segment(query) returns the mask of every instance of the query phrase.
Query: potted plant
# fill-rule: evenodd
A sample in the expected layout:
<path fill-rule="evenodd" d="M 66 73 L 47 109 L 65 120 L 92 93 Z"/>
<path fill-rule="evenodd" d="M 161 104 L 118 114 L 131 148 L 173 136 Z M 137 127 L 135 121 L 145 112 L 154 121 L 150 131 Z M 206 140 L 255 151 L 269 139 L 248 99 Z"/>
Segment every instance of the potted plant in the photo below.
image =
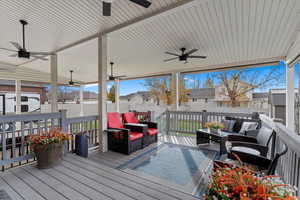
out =
<path fill-rule="evenodd" d="M 64 142 L 70 139 L 70 135 L 68 134 L 63 133 L 58 129 L 51 129 L 50 131 L 37 134 L 33 134 L 29 135 L 29 143 L 37 159 L 37 166 L 39 169 L 43 169 L 50 168 L 59 163 L 62 159 Z"/>
<path fill-rule="evenodd" d="M 216 167 L 213 172 L 207 194 L 205 197 L 206 200 L 262 200 L 266 199 L 267 200 L 271 199 L 276 200 L 294 200 L 298 199 L 294 196 L 295 191 L 290 185 L 284 184 L 280 177 L 274 176 L 264 176 L 260 175 L 249 169 L 244 166 L 238 167 L 229 165 L 231 166 Z"/>
<path fill-rule="evenodd" d="M 216 122 L 207 122 L 205 125 L 206 128 L 210 129 L 210 131 L 214 133 L 218 133 L 219 131 L 220 130 L 224 128 L 224 125 L 222 123 Z"/>

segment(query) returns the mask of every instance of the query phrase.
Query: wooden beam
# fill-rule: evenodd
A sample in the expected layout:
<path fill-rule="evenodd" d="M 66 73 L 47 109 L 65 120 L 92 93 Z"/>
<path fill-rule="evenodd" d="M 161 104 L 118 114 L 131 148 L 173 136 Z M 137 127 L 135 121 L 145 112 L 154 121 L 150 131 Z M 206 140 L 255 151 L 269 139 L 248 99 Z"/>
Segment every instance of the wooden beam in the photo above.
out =
<path fill-rule="evenodd" d="M 117 78 L 115 81 L 115 98 L 116 112 L 120 112 L 120 80 Z"/>
<path fill-rule="evenodd" d="M 21 114 L 21 84 L 22 84 L 21 80 L 15 80 L 15 92 L 16 102 L 15 100 L 16 108 L 16 114 Z"/>
<path fill-rule="evenodd" d="M 107 35 L 103 35 L 98 37 L 98 85 L 98 102 L 99 124 L 99 141 L 100 151 L 105 152 L 108 150 L 107 143 L 107 134 L 105 130 L 107 129 L 107 109 L 106 107 L 107 95 L 107 50 L 108 52 L 107 45 Z"/>
<path fill-rule="evenodd" d="M 50 61 L 51 79 L 51 112 L 58 112 L 57 94 L 58 90 L 58 73 L 57 69 L 58 65 L 57 56 L 56 54 L 50 57 Z"/>
<path fill-rule="evenodd" d="M 286 64 L 286 126 L 289 130 L 294 131 L 295 131 L 295 98 L 294 73 L 294 65 L 290 65 Z"/>
<path fill-rule="evenodd" d="M 84 116 L 84 85 L 80 85 L 80 116 Z"/>

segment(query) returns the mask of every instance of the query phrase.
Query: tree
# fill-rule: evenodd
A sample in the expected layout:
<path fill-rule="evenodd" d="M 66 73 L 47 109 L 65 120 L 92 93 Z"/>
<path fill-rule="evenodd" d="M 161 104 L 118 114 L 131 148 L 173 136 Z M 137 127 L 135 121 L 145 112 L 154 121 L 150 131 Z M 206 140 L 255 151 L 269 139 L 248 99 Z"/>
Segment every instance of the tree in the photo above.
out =
<path fill-rule="evenodd" d="M 163 77 L 159 78 L 151 78 L 145 79 L 145 83 L 144 85 L 148 88 L 152 98 L 154 99 L 157 105 L 160 105 L 161 101 L 162 101 L 167 104 L 168 104 L 168 99 L 167 95 L 168 91 L 167 83 L 167 79 Z"/>
<path fill-rule="evenodd" d="M 112 102 L 115 103 L 115 85 L 112 85 L 110 89 L 109 90 L 108 94 L 107 95 L 107 99 Z"/>
<path fill-rule="evenodd" d="M 208 76 L 207 78 L 204 86 L 206 87 L 204 88 L 214 88 L 213 78 L 212 80 L 212 78 Z"/>
<path fill-rule="evenodd" d="M 191 91 L 191 90 L 186 88 L 184 83 L 184 79 L 180 78 L 179 83 L 178 81 L 179 98 L 179 105 L 182 105 L 182 103 L 188 102 L 189 98 L 189 96 L 188 96 Z M 171 79 L 170 90 L 173 91 L 175 90 L 175 81 Z M 169 96 L 170 100 L 170 104 L 174 103 L 173 100 L 174 99 L 176 98 L 174 96 L 173 97 L 171 92 Z M 174 94 L 175 96 L 175 92 L 173 92 L 173 96 Z"/>
<path fill-rule="evenodd" d="M 279 71 L 274 67 L 268 70 L 260 71 L 261 69 L 257 68 L 253 69 L 246 69 L 230 71 L 226 71 L 215 73 L 214 77 L 219 83 L 225 87 L 225 91 L 221 94 L 228 97 L 230 105 L 234 107 L 238 106 L 238 102 L 247 96 L 247 93 L 256 89 L 263 89 L 275 84 L 279 81 L 278 76 L 279 78 Z"/>

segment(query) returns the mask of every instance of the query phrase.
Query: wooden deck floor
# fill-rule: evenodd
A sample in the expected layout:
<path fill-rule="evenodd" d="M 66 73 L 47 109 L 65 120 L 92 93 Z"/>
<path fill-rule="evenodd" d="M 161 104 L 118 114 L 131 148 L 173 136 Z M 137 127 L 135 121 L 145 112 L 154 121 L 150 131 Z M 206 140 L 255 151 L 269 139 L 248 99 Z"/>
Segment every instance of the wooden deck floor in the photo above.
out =
<path fill-rule="evenodd" d="M 114 168 L 131 158 L 140 153 L 141 151 L 128 156 L 112 152 L 102 153 L 95 152 L 91 154 L 90 158 L 86 159 L 70 154 L 64 157 L 63 162 L 58 166 L 51 169 L 43 170 L 38 170 L 33 164 L 9 170 L 1 174 L 0 183 L 0 189 L 5 190 L 13 200 L 25 199 L 32 200 L 48 199 L 53 200 L 68 199 L 72 200 L 99 199 L 104 200 L 108 199 L 123 200 L 172 200 L 176 199 L 185 200 L 196 200 L 197 198 L 191 195 L 159 183 L 123 172 Z M 160 138 L 160 142 L 170 142 L 187 145 L 195 145 L 195 138 L 173 137 L 167 137 L 165 136 Z M 147 149 L 141 150 L 146 151 Z"/>

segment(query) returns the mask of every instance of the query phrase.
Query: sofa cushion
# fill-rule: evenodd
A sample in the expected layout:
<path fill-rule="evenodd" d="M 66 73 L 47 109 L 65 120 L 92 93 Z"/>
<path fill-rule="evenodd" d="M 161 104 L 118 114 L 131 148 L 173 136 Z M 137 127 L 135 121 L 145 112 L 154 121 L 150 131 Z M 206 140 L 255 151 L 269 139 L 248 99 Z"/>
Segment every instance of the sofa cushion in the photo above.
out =
<path fill-rule="evenodd" d="M 107 116 L 108 117 L 107 122 L 108 128 L 124 128 L 124 127 L 120 119 L 119 113 L 115 112 L 110 112 L 112 113 L 108 113 Z"/>
<path fill-rule="evenodd" d="M 129 113 L 123 113 L 122 116 L 124 122 L 127 123 L 139 123 L 139 120 L 136 118 L 135 113 L 131 112 L 127 112 Z"/>
<path fill-rule="evenodd" d="M 246 153 L 254 155 L 260 155 L 260 152 L 255 149 L 250 148 L 246 147 L 238 146 L 234 146 L 236 147 L 232 147 L 231 150 L 232 151 L 234 151 Z"/>
<path fill-rule="evenodd" d="M 233 128 L 235 124 L 236 121 L 234 120 L 225 120 L 227 119 L 221 121 L 223 122 L 221 122 L 224 126 L 223 132 L 224 131 L 229 132 L 233 132 Z"/>
<path fill-rule="evenodd" d="M 143 138 L 143 134 L 138 132 L 131 132 L 129 136 L 131 136 L 129 138 L 131 141 L 136 140 L 142 138 Z"/>
<path fill-rule="evenodd" d="M 158 130 L 154 128 L 148 128 L 148 135 L 150 135 L 150 136 L 158 134 Z"/>
<path fill-rule="evenodd" d="M 273 135 L 273 130 L 265 126 L 262 126 L 259 131 L 257 137 L 258 144 L 260 144 L 266 146 L 267 146 L 270 140 L 271 140 L 271 136 Z"/>

